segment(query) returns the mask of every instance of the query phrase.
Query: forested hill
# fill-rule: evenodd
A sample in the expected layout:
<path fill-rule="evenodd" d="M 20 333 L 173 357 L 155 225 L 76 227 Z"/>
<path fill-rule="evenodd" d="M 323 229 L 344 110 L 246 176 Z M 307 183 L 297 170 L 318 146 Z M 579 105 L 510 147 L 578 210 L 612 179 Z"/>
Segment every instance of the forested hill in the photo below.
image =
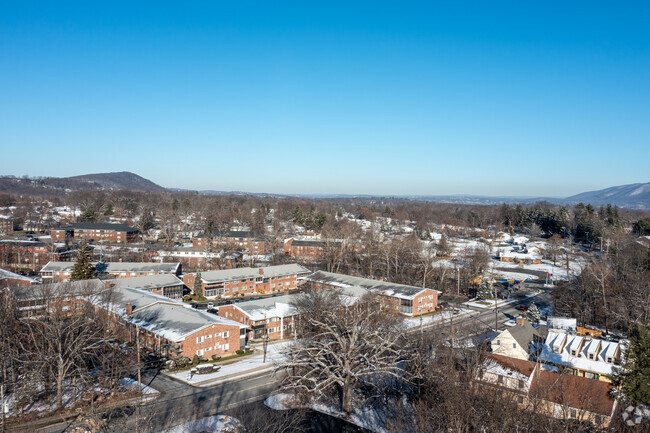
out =
<path fill-rule="evenodd" d="M 43 177 L 35 178 L 6 176 L 0 177 L 0 192 L 25 195 L 57 195 L 68 192 L 105 190 L 109 191 L 120 190 L 145 191 L 161 191 L 166 189 L 132 172 L 114 172 L 112 173 L 101 173 L 59 178 L 55 177 Z"/>
<path fill-rule="evenodd" d="M 650 183 L 639 183 L 612 187 L 596 191 L 585 192 L 564 199 L 570 203 L 577 203 L 581 202 L 591 204 L 595 206 L 610 204 L 624 208 L 650 210 Z"/>

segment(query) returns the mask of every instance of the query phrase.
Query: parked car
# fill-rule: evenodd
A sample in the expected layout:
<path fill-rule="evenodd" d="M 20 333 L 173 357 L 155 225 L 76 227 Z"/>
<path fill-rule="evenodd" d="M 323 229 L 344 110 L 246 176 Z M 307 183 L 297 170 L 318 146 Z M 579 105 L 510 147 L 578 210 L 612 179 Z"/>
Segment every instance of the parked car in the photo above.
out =
<path fill-rule="evenodd" d="M 441 302 L 440 303 L 439 301 L 438 306 L 441 308 L 445 309 L 449 307 L 449 303 L 445 301 Z"/>
<path fill-rule="evenodd" d="M 526 311 L 528 310 L 528 306 L 522 305 L 521 305 L 516 308 L 522 311 Z"/>
<path fill-rule="evenodd" d="M 207 309 L 210 310 L 214 308 L 215 307 L 214 303 L 211 302 L 207 304 Z"/>

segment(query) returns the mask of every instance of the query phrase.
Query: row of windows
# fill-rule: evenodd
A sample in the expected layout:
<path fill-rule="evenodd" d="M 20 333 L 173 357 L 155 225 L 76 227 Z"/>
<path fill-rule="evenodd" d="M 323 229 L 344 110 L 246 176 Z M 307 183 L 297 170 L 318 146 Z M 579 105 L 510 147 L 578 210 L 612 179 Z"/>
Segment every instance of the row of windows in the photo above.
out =
<path fill-rule="evenodd" d="M 204 341 L 212 338 L 212 334 L 207 334 L 209 335 L 196 337 L 196 342 L 199 344 L 203 343 Z M 225 331 L 222 333 L 215 333 L 214 336 L 216 338 L 223 337 L 221 338 L 227 339 L 229 336 L 229 331 Z"/>

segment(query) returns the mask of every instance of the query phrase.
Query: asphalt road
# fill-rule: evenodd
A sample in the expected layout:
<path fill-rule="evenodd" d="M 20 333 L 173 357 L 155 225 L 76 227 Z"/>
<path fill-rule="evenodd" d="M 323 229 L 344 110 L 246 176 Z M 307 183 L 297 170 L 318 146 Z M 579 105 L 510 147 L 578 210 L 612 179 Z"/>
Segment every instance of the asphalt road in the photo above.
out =
<path fill-rule="evenodd" d="M 268 373 L 206 388 L 197 388 L 174 380 L 164 375 L 151 372 L 143 375 L 143 381 L 161 392 L 160 397 L 154 401 L 143 403 L 138 413 L 117 419 L 111 419 L 109 431 L 119 433 L 132 432 L 136 431 L 136 423 L 142 433 L 156 432 L 186 420 L 221 414 L 239 405 L 253 403 L 263 400 L 273 391 L 277 389 L 280 378 L 272 373 Z M 62 423 L 36 431 L 40 433 L 53 433 L 70 432 L 74 423 Z"/>

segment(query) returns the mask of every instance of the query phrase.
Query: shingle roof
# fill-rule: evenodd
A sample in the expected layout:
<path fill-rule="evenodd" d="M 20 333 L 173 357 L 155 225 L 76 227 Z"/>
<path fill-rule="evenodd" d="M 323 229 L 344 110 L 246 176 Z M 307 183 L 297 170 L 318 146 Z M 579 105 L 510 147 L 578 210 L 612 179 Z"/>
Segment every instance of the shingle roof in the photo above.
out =
<path fill-rule="evenodd" d="M 565 406 L 606 416 L 612 416 L 615 404 L 615 400 L 610 393 L 613 388 L 609 383 L 577 376 L 556 373 L 543 370 L 535 373 L 532 379 L 529 395 Z"/>
<path fill-rule="evenodd" d="M 327 245 L 324 241 L 306 240 L 298 240 L 294 239 L 291 244 L 292 248 L 294 246 L 299 246 L 318 247 L 324 247 Z"/>
<path fill-rule="evenodd" d="M 396 297 L 402 299 L 412 300 L 420 293 L 425 290 L 434 290 L 432 289 L 424 289 L 420 287 L 411 286 L 394 283 L 363 278 L 323 271 L 317 271 L 305 279 L 307 280 L 326 284 L 341 287 L 357 286 L 387 296 Z"/>
<path fill-rule="evenodd" d="M 530 349 L 530 345 L 533 341 L 535 336 L 542 338 L 544 337 L 543 332 L 534 327 L 526 320 L 523 325 L 518 324 L 505 330 L 511 334 L 511 335 L 524 350 L 528 352 Z"/>
<path fill-rule="evenodd" d="M 95 279 L 89 280 L 60 282 L 56 283 L 25 286 L 19 286 L 11 288 L 11 292 L 19 299 L 23 300 L 34 299 L 53 299 L 64 296 L 88 296 L 96 294 L 105 290 L 106 286 L 101 280 Z"/>

